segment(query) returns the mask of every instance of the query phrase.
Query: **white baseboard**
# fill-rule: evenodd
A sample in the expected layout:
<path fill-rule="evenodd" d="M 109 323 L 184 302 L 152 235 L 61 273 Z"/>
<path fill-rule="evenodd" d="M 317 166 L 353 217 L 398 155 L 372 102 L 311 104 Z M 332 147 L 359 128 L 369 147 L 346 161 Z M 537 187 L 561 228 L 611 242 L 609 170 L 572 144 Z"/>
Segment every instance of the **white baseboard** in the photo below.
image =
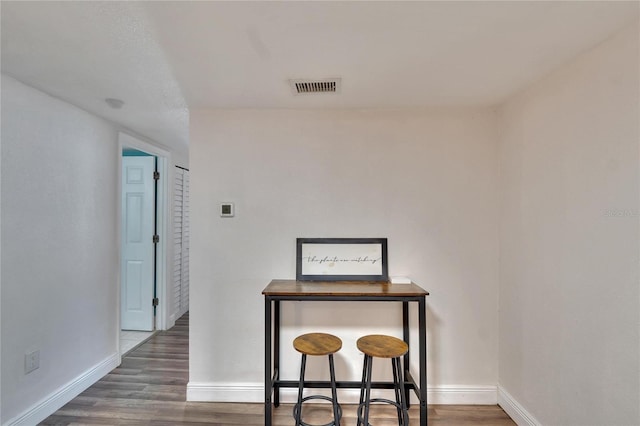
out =
<path fill-rule="evenodd" d="M 264 385 L 252 383 L 218 383 L 202 382 L 198 383 L 190 382 L 187 385 L 186 400 L 194 402 L 264 402 Z"/>
<path fill-rule="evenodd" d="M 519 426 L 540 426 L 541 423 L 539 422 L 502 387 L 498 385 L 498 403 L 503 409 L 514 421 Z"/>
<path fill-rule="evenodd" d="M 175 313 L 174 313 L 170 315 L 167 322 L 166 321 L 165 328 L 162 330 L 168 330 L 172 328 L 175 325 L 177 317 Z"/>
<path fill-rule="evenodd" d="M 494 385 L 471 385 L 467 386 L 461 385 L 441 385 L 439 386 L 428 387 L 428 404 L 457 405 L 493 405 L 497 404 L 497 387 Z"/>
<path fill-rule="evenodd" d="M 190 382 L 187 386 L 187 401 L 202 402 L 264 402 L 264 387 L 262 383 L 198 383 Z M 460 404 L 493 405 L 497 404 L 497 386 L 469 386 L 445 385 L 445 386 L 428 387 L 428 404 Z M 359 398 L 359 389 L 339 389 L 338 399 L 344 403 L 357 403 Z M 280 397 L 282 403 L 292 403 L 296 401 L 298 389 L 286 388 L 281 390 Z M 390 396 L 384 391 L 374 389 L 371 397 Z M 329 395 L 328 390 L 314 390 L 314 393 Z"/>
<path fill-rule="evenodd" d="M 120 358 L 119 354 L 113 354 L 92 368 L 88 370 L 76 378 L 34 405 L 23 413 L 7 421 L 3 426 L 29 426 L 37 424 L 45 419 L 103 377 L 119 365 Z"/>

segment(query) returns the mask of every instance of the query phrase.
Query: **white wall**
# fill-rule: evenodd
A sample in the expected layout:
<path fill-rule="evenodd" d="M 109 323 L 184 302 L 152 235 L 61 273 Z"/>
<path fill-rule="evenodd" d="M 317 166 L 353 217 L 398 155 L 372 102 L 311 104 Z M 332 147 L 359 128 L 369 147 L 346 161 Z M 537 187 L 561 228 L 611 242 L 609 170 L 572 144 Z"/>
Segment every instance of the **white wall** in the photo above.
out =
<path fill-rule="evenodd" d="M 502 389 L 524 409 L 529 422 L 550 425 L 640 425 L 639 250 L 638 244 L 639 158 L 639 60 L 638 28 L 637 24 L 568 64 L 508 102 L 502 110 L 501 164 L 502 210 L 501 224 L 499 378 Z"/>
<path fill-rule="evenodd" d="M 119 272 L 118 205 L 120 178 L 120 157 L 119 132 L 127 130 L 27 86 L 3 74 L 2 79 L 2 262 L 1 278 L 2 284 L 2 359 L 1 424 L 32 424 L 51 413 L 118 364 L 118 276 Z M 124 141 L 170 158 L 168 181 L 172 181 L 174 164 L 188 165 L 186 153 L 166 148 L 143 137 L 123 134 Z M 41 367 L 33 373 L 24 375 L 24 354 L 36 349 L 41 351 Z M 167 277 L 172 277 L 172 254 L 170 250 L 167 256 Z M 166 306 L 171 306 L 171 291 L 166 291 Z M 171 201 L 173 185 L 167 185 L 168 196 Z"/>
<path fill-rule="evenodd" d="M 295 237 L 389 237 L 390 275 L 407 275 L 428 291 L 429 365 L 429 386 L 451 390 L 450 398 L 479 398 L 466 392 L 472 389 L 495 403 L 497 376 L 498 205 L 497 190 L 497 133 L 494 112 L 487 110 L 438 111 L 370 111 L 192 110 L 190 156 L 192 193 L 191 298 L 190 380 L 188 398 L 206 400 L 263 400 L 264 302 L 260 291 L 274 278 L 295 278 Z M 337 375 L 343 379 L 360 380 L 362 359 L 355 346 L 356 337 L 374 331 L 400 334 L 400 307 L 375 304 L 343 303 L 291 304 L 283 306 L 283 377 L 298 377 L 299 355 L 289 345 L 294 336 L 304 330 L 322 330 L 338 334 L 345 342 L 337 360 Z M 217 207 L 221 201 L 235 202 L 236 217 L 220 218 Z M 319 360 L 318 369 L 326 371 L 325 361 Z"/>
<path fill-rule="evenodd" d="M 2 246 L 0 242 L 0 321 L 2 317 L 2 261 L 1 263 L 2 255 Z M 1 226 L 2 220 L 2 207 L 1 198 L 2 190 L 1 192 L 2 180 L 2 161 L 0 161 L 0 240 L 1 242 L 2 236 Z M 2 373 L 1 369 L 2 363 L 2 354 L 1 323 L 0 326 L 0 382 Z M 2 387 L 0 383 L 0 424 L 2 424 Z M 1 128 L 0 129 L 0 160 L 1 160 L 2 145 Z M 0 101 L 0 124 L 1 122 L 1 116 L 2 104 Z M 0 80 L 0 91 L 2 84 Z"/>
<path fill-rule="evenodd" d="M 117 362 L 116 336 L 117 244 L 115 209 L 117 192 L 117 130 L 107 122 L 26 86 L 9 77 L 2 76 L 2 308 L 2 423 L 14 419 L 100 363 Z M 34 349 L 40 349 L 40 368 L 28 375 L 24 375 L 24 354 Z"/>

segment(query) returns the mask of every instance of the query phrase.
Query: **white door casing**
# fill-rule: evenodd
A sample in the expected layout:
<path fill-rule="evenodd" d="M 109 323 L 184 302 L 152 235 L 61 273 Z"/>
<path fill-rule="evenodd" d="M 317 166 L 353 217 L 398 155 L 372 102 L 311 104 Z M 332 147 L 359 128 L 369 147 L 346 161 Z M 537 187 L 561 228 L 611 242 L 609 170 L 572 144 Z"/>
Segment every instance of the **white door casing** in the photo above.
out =
<path fill-rule="evenodd" d="M 154 245 L 153 241 L 155 213 L 155 185 L 153 175 L 155 168 L 155 157 L 122 157 L 122 242 L 121 285 L 121 330 L 137 330 L 152 331 L 154 327 L 153 308 L 152 300 L 154 293 Z"/>

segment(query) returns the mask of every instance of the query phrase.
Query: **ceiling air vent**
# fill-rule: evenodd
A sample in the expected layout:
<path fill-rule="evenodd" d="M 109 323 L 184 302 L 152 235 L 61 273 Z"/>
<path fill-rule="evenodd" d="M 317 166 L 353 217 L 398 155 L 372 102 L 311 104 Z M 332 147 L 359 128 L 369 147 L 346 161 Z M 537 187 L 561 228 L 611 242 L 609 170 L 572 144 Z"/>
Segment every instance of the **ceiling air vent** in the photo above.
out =
<path fill-rule="evenodd" d="M 303 79 L 289 80 L 294 94 L 303 94 L 326 93 L 340 93 L 341 78 L 333 78 L 331 79 L 325 79 L 317 80 Z"/>

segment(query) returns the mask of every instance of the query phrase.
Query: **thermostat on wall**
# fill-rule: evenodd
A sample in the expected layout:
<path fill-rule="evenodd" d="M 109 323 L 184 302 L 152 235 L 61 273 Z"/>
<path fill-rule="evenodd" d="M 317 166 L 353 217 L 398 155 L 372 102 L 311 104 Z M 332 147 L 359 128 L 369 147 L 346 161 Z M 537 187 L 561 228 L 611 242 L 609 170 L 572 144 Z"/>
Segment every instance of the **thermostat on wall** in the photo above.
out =
<path fill-rule="evenodd" d="M 234 203 L 224 202 L 220 204 L 220 216 L 223 217 L 233 217 L 234 215 Z"/>

